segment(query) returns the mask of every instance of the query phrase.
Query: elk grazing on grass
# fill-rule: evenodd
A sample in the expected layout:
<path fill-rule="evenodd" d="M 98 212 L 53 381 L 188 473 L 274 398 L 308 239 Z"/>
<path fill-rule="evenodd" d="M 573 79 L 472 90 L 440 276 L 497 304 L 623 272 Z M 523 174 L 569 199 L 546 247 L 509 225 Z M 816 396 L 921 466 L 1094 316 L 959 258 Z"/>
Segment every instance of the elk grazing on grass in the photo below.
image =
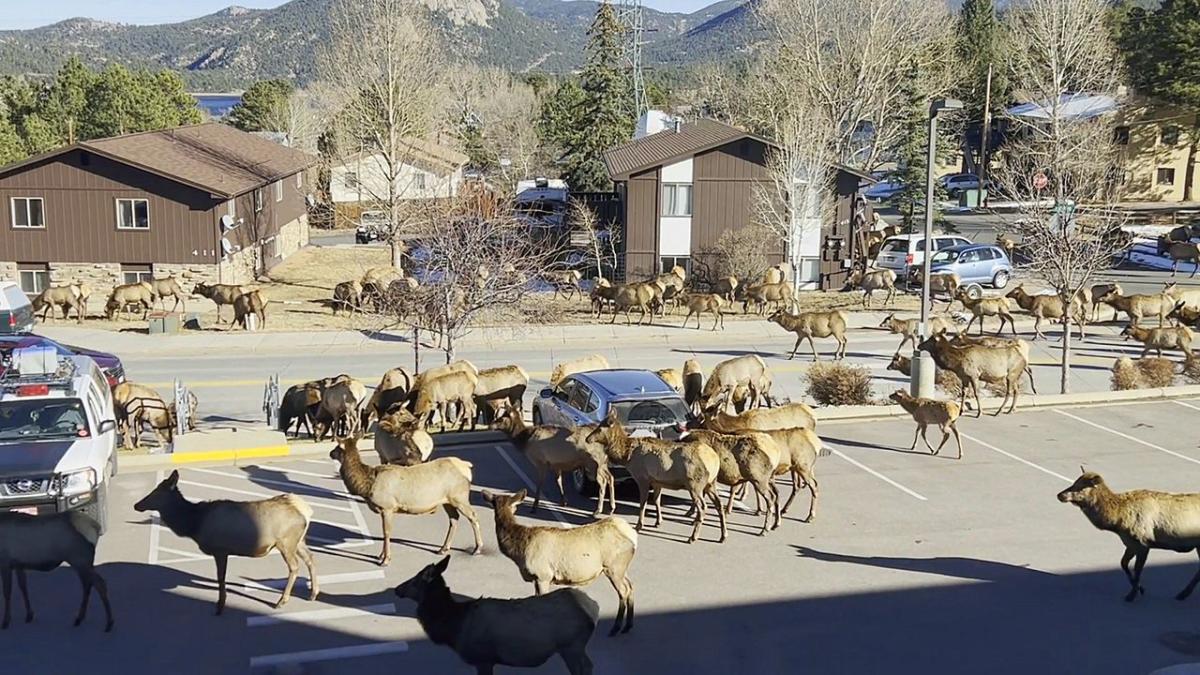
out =
<path fill-rule="evenodd" d="M 892 312 L 880 323 L 879 327 L 887 329 L 890 333 L 901 335 L 903 339 L 896 349 L 897 355 L 910 341 L 915 345 L 919 336 L 920 324 L 920 318 L 897 319 Z M 957 334 L 959 330 L 957 322 L 954 318 L 936 316 L 929 318 L 927 329 L 930 335 L 935 335 L 953 332 Z"/>
<path fill-rule="evenodd" d="M 1069 308 L 1065 306 L 1061 297 L 1054 294 L 1044 294 L 1036 295 L 1030 294 L 1023 288 L 1023 284 L 1019 284 L 1004 296 L 1013 299 L 1019 307 L 1034 317 L 1035 340 L 1044 336 L 1040 329 L 1042 319 L 1063 320 L 1069 310 L 1073 316 L 1073 320 L 1079 329 L 1081 339 L 1086 338 L 1085 331 L 1087 319 L 1087 313 L 1081 301 L 1077 299 L 1071 302 Z M 1068 337 L 1064 332 L 1064 340 Z"/>
<path fill-rule="evenodd" d="M 64 321 L 68 318 L 70 310 L 75 309 L 77 316 L 77 322 L 82 323 L 84 318 L 85 306 L 81 301 L 76 287 L 72 286 L 48 287 L 30 301 L 35 314 L 41 312 L 43 322 L 47 320 L 48 316 L 55 313 L 56 307 L 61 309 Z"/>
<path fill-rule="evenodd" d="M 1150 549 L 1157 549 L 1190 552 L 1200 547 L 1200 530 L 1196 527 L 1200 519 L 1200 494 L 1182 494 L 1140 490 L 1117 493 L 1112 491 L 1099 474 L 1081 469 L 1081 476 L 1069 487 L 1057 494 L 1059 502 L 1075 504 L 1096 528 L 1115 533 L 1126 547 L 1119 563 L 1131 586 L 1124 599 L 1131 603 L 1144 589 L 1139 583 Z M 1178 601 L 1187 599 L 1200 581 L 1200 569 L 1175 597 Z M 1132 573 L 1128 565 L 1132 560 L 1134 564 Z"/>
<path fill-rule="evenodd" d="M 526 497 L 526 490 L 511 495 L 495 494 L 487 490 L 482 493 L 483 499 L 493 506 L 497 541 L 501 552 L 515 563 L 523 579 L 534 584 L 536 596 L 543 596 L 551 585 L 579 587 L 589 585 L 603 574 L 611 583 L 619 598 L 617 615 L 609 636 L 627 632 L 633 627 L 634 589 L 627 572 L 637 550 L 637 533 L 625 520 L 609 517 L 575 527 L 527 526 L 517 522 L 516 510 Z"/>
<path fill-rule="evenodd" d="M 1005 397 L 994 415 L 999 415 L 1010 400 L 1009 414 L 1015 409 L 1020 388 L 1020 378 L 1023 373 L 1028 375 L 1032 391 L 1037 392 L 1029 365 L 1028 344 L 1023 341 L 1015 340 L 1011 343 L 993 347 L 979 344 L 956 344 L 942 336 L 933 336 L 918 345 L 918 349 L 929 352 L 933 357 L 938 367 L 953 372 L 960 380 L 959 410 L 963 409 L 968 389 L 974 393 L 977 418 L 982 414 L 979 390 L 979 382 L 1005 385 Z"/>
<path fill-rule="evenodd" d="M 724 319 L 722 308 L 726 301 L 721 295 L 713 293 L 688 293 L 681 296 L 688 310 L 688 314 L 681 327 L 685 328 L 692 315 L 696 316 L 696 329 L 700 330 L 701 315 L 706 312 L 714 314 L 714 323 L 711 330 L 715 331 L 719 325 L 724 330 Z"/>
<path fill-rule="evenodd" d="M 112 630 L 114 621 L 105 580 L 96 572 L 94 563 L 96 546 L 101 534 L 101 527 L 96 521 L 80 511 L 70 511 L 40 515 L 33 515 L 10 511 L 0 511 L 0 577 L 3 581 L 5 608 L 0 629 L 8 629 L 10 625 L 12 578 L 15 571 L 18 588 L 22 595 L 26 612 L 25 623 L 31 623 L 34 618 L 26 577 L 27 570 L 50 571 L 65 563 L 73 569 L 82 583 L 83 592 L 80 608 L 73 623 L 77 627 L 81 625 L 86 616 L 92 589 L 96 590 L 106 612 L 106 633 Z"/>
<path fill-rule="evenodd" d="M 979 321 L 981 336 L 984 330 L 984 317 L 998 316 L 1001 322 L 996 335 L 1000 335 L 1006 322 L 1010 325 L 1010 329 L 1015 336 L 1015 321 L 1010 313 L 1009 304 L 1006 297 L 989 298 L 985 297 L 972 298 L 966 288 L 959 288 L 955 296 L 973 316 L 967 325 L 964 334 L 969 333 L 970 327 L 975 321 Z"/>
<path fill-rule="evenodd" d="M 364 291 L 362 284 L 356 280 L 339 282 L 334 288 L 331 306 L 333 314 L 337 315 L 340 311 L 348 313 L 358 312 L 362 306 Z"/>
<path fill-rule="evenodd" d="M 562 478 L 563 474 L 578 470 L 582 470 L 599 485 L 599 492 L 594 516 L 602 513 L 606 496 L 610 499 L 611 510 L 615 513 L 615 483 L 602 446 L 587 442 L 586 438 L 592 428 L 586 425 L 576 430 L 548 425 L 526 426 L 519 410 L 510 407 L 497 421 L 496 428 L 508 435 L 513 445 L 524 454 L 533 467 L 536 481 L 534 500 L 532 506 L 534 513 L 539 508 L 542 489 L 548 474 L 553 473 L 560 495 L 560 505 L 566 506 L 567 501 Z"/>
<path fill-rule="evenodd" d="M 960 406 L 954 402 L 914 397 L 905 390 L 897 390 L 888 397 L 897 403 L 909 413 L 917 425 L 910 451 L 915 450 L 918 437 L 923 441 L 932 454 L 937 455 L 953 433 L 958 447 L 957 459 L 962 459 L 962 442 L 956 423 L 961 411 Z M 943 438 L 935 450 L 926 437 L 927 427 L 935 423 L 943 433 Z"/>
<path fill-rule="evenodd" d="M 654 282 L 629 283 L 617 287 L 613 299 L 614 310 L 610 324 L 614 323 L 617 316 L 624 310 L 628 326 L 631 322 L 630 312 L 634 309 L 638 309 L 641 314 L 637 325 L 641 325 L 648 320 L 653 321 L 655 303 L 661 296 L 663 287 Z"/>
<path fill-rule="evenodd" d="M 274 607 L 281 607 L 289 600 L 299 569 L 299 561 L 303 561 L 309 573 L 310 601 L 318 597 L 319 585 L 312 555 L 304 541 L 314 513 L 305 501 L 296 495 L 284 494 L 262 500 L 245 502 L 225 500 L 190 502 L 178 490 L 179 472 L 174 471 L 133 507 L 137 512 L 156 511 L 164 525 L 177 535 L 192 539 L 201 551 L 215 558 L 219 586 L 216 615 L 222 614 L 226 600 L 226 570 L 229 556 L 262 557 L 274 550 L 279 551 L 288 569 L 288 577 L 280 598 Z"/>
<path fill-rule="evenodd" d="M 589 295 L 592 308 L 593 316 L 598 319 L 606 306 L 614 304 L 618 288 L 613 286 L 608 280 L 598 276 Z"/>
<path fill-rule="evenodd" d="M 147 319 L 148 313 L 152 308 L 153 293 L 148 283 L 144 282 L 116 286 L 111 292 L 106 302 L 105 309 L 105 315 L 108 320 L 113 320 L 119 311 L 123 318 L 131 304 L 143 309 L 143 320 Z"/>
<path fill-rule="evenodd" d="M 330 458 L 340 462 L 339 473 L 348 492 L 364 499 L 371 510 L 380 514 L 383 534 L 383 547 L 378 561 L 381 566 L 387 566 L 391 558 L 391 519 L 394 514 L 422 515 L 431 513 L 439 507 L 444 509 L 449 519 L 449 526 L 444 542 L 437 552 L 443 554 L 448 552 L 461 514 L 467 518 L 473 530 L 475 544 L 472 553 L 479 554 L 484 546 L 476 514 L 470 503 L 472 468 L 470 463 L 455 457 L 440 458 L 411 466 L 389 465 L 369 466 L 362 462 L 356 443 L 353 439 L 345 439 L 329 453 Z"/>
<path fill-rule="evenodd" d="M 217 313 L 217 324 L 222 323 L 221 316 L 221 308 L 226 305 L 233 305 L 236 298 L 247 291 L 243 286 L 226 284 L 210 284 L 202 282 L 195 285 L 192 291 L 192 295 L 208 298 L 216 305 Z"/>
<path fill-rule="evenodd" d="M 791 285 L 785 281 L 776 283 L 762 283 L 745 287 L 743 305 L 743 313 L 749 313 L 749 308 L 753 303 L 759 315 L 765 315 L 769 303 L 773 305 L 776 311 L 793 310 L 797 308 L 794 296 L 794 291 Z"/>
<path fill-rule="evenodd" d="M 640 498 L 639 518 L 636 527 L 639 531 L 643 526 L 648 503 L 653 497 L 656 508 L 656 528 L 662 521 L 661 494 L 662 489 L 682 489 L 689 493 L 695 514 L 693 529 L 687 543 L 695 542 L 704 523 L 705 499 L 709 499 L 717 510 L 721 533 L 719 542 L 724 542 L 727 535 L 725 515 L 716 489 L 720 460 L 713 449 L 698 441 L 671 441 L 654 438 L 631 438 L 621 425 L 613 410 L 605 420 L 587 436 L 587 442 L 603 444 L 610 459 L 626 468 L 639 488 Z"/>
<path fill-rule="evenodd" d="M 492 674 L 496 665 L 530 668 L 540 666 L 557 654 L 562 659 L 570 675 L 592 675 L 593 665 L 585 650 L 598 622 L 599 606 L 587 594 L 577 588 L 563 588 L 544 595 L 515 599 L 478 598 L 462 600 L 455 598 L 442 577 L 451 559 L 447 556 L 437 563 L 426 566 L 417 575 L 394 588 L 396 597 L 414 600 L 417 604 L 417 619 L 432 643 L 448 646 L 465 662 L 481 674 Z"/>
<path fill-rule="evenodd" d="M 1175 300 L 1165 293 L 1124 295 L 1119 286 L 1115 286 L 1095 300 L 1109 305 L 1116 310 L 1127 313 L 1132 324 L 1137 325 L 1143 317 L 1158 316 L 1160 327 L 1164 325 L 1166 315 L 1175 304 Z"/>
<path fill-rule="evenodd" d="M 896 275 L 894 271 L 886 269 L 882 270 L 866 271 L 856 269 L 848 278 L 843 291 L 858 289 L 863 290 L 862 303 L 864 309 L 868 309 L 874 292 L 878 290 L 886 291 L 886 296 L 883 302 L 885 306 L 894 300 Z"/>
<path fill-rule="evenodd" d="M 808 340 L 812 349 L 814 362 L 818 360 L 814 338 L 834 337 L 839 346 L 834 355 L 835 360 L 844 358 L 848 342 L 846 337 L 847 317 L 844 311 L 838 310 L 792 314 L 780 310 L 768 317 L 770 321 L 797 335 L 797 339 L 789 358 L 793 360 L 802 341 Z"/>
<path fill-rule="evenodd" d="M 1122 331 L 1121 335 L 1142 342 L 1144 347 L 1140 357 L 1145 358 L 1153 349 L 1158 357 L 1162 357 L 1163 349 L 1176 349 L 1182 351 L 1186 362 L 1190 363 L 1193 358 L 1191 347 L 1193 339 L 1193 332 L 1187 326 L 1148 328 L 1143 328 L 1131 323 Z"/>

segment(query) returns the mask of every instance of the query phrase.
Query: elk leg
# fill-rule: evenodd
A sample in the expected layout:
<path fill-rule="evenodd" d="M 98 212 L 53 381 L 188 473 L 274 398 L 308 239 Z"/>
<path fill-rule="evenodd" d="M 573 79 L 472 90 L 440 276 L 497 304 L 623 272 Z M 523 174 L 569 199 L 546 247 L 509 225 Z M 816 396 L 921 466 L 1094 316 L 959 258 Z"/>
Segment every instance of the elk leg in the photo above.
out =
<path fill-rule="evenodd" d="M 813 356 L 813 360 L 814 362 L 818 361 L 818 356 L 817 352 L 815 348 L 815 342 L 812 335 L 808 335 L 807 338 L 810 344 L 812 350 Z"/>
<path fill-rule="evenodd" d="M 639 531 L 643 530 L 645 514 L 651 494 L 650 488 L 639 483 L 638 484 L 640 496 L 640 500 L 638 518 L 635 529 Z"/>
<path fill-rule="evenodd" d="M 1148 557 L 1149 549 L 1141 549 L 1136 552 L 1133 572 L 1132 587 L 1130 591 L 1125 597 L 1125 602 L 1132 602 L 1136 597 L 1139 592 L 1144 594 L 1144 590 L 1140 585 L 1140 578 L 1146 561 Z"/>
<path fill-rule="evenodd" d="M 729 492 L 726 505 L 724 508 L 726 514 L 730 514 L 732 510 L 732 503 L 733 503 L 736 490 L 734 485 L 729 486 Z"/>
<path fill-rule="evenodd" d="M 795 498 L 800 486 L 800 470 L 794 467 L 790 471 L 792 479 L 792 491 L 789 497 L 785 502 L 783 507 L 781 513 L 785 514 Z"/>
<path fill-rule="evenodd" d="M 819 489 L 818 484 L 814 477 L 810 475 L 805 478 L 810 492 L 811 499 L 809 512 L 807 516 L 803 521 L 807 523 L 812 521 L 814 518 L 818 500 Z"/>
<path fill-rule="evenodd" d="M 660 527 L 662 522 L 662 507 L 661 503 L 662 495 L 662 488 L 657 486 L 654 489 L 655 511 L 656 518 L 654 527 Z"/>
<path fill-rule="evenodd" d="M 542 463 L 536 466 L 537 474 L 537 484 L 535 488 L 535 496 L 531 511 L 532 512 L 536 513 L 540 504 L 540 498 L 548 467 Z"/>
<path fill-rule="evenodd" d="M 26 612 L 25 623 L 31 623 L 34 618 L 34 613 L 31 604 L 31 600 L 27 586 L 26 572 L 23 568 L 17 567 L 15 570 L 18 587 L 22 595 Z"/>
<path fill-rule="evenodd" d="M 449 525 L 445 539 L 437 554 L 442 555 L 448 553 L 450 549 L 451 542 L 458 524 L 459 512 L 455 507 L 449 504 L 443 504 L 444 509 L 448 515 Z"/>
<path fill-rule="evenodd" d="M 226 601 L 226 583 L 227 563 L 228 559 L 226 554 L 215 554 L 214 558 L 216 565 L 218 581 L 218 599 L 216 609 L 216 615 L 221 615 L 224 609 Z"/>
<path fill-rule="evenodd" d="M 1135 583 L 1133 575 L 1130 569 L 1129 564 L 1135 556 L 1135 552 L 1133 548 L 1127 547 L 1122 556 L 1120 563 L 1122 570 L 1127 578 L 1127 581 L 1131 584 Z"/>
<path fill-rule="evenodd" d="M 1044 337 L 1040 329 L 1041 321 L 1041 315 L 1034 315 L 1035 322 L 1034 327 L 1035 331 L 1034 340 Z M 1003 316 L 1001 319 L 1001 331 L 1003 327 Z"/>
<path fill-rule="evenodd" d="M 688 540 L 688 544 L 693 543 L 698 539 L 700 531 L 704 523 L 705 517 L 704 513 L 705 507 L 703 499 L 703 495 L 699 494 L 694 491 L 689 491 L 695 513 L 693 520 L 693 530 Z M 716 502 L 716 509 L 723 521 L 724 513 L 722 509 L 718 498 Z"/>
<path fill-rule="evenodd" d="M 319 594 L 319 584 L 314 559 L 303 538 L 297 544 L 297 553 L 306 566 L 308 573 L 308 582 L 310 590 L 309 601 L 315 601 Z"/>
<path fill-rule="evenodd" d="M 627 589 L 623 569 L 619 574 L 615 569 L 607 568 L 603 571 L 606 577 L 610 582 L 618 596 L 619 602 L 617 614 L 612 628 L 609 633 L 609 637 L 616 636 L 625 620 L 626 615 L 627 597 Z"/>
<path fill-rule="evenodd" d="M 1183 590 L 1175 596 L 1177 600 L 1183 600 L 1190 596 L 1198 583 L 1200 583 L 1200 569 L 1198 569 L 1196 573 Z M 21 579 L 20 575 L 17 579 Z"/>
<path fill-rule="evenodd" d="M 914 432 L 914 436 L 913 441 L 908 451 L 915 451 L 916 445 L 922 429 L 923 425 L 918 422 L 917 426 Z"/>
<path fill-rule="evenodd" d="M 560 493 L 560 506 L 565 507 L 567 506 L 567 499 L 563 485 L 563 477 L 561 471 L 556 471 L 556 483 Z"/>
<path fill-rule="evenodd" d="M 794 359 L 795 356 L 803 339 L 803 336 L 798 336 L 796 342 L 790 355 L 788 360 Z"/>
<path fill-rule="evenodd" d="M 282 607 L 290 598 L 296 579 L 298 575 L 299 565 L 296 554 L 294 550 L 288 551 L 283 547 L 279 547 L 279 551 L 288 569 L 288 575 L 286 583 L 281 595 L 275 606 L 276 609 Z"/>
<path fill-rule="evenodd" d="M 390 561 L 390 528 L 391 512 L 381 510 L 380 513 L 382 528 L 382 548 L 378 564 L 385 567 Z"/>
<path fill-rule="evenodd" d="M 929 442 L 927 438 L 927 431 L 928 425 L 923 423 L 920 427 L 920 431 L 921 439 L 929 450 L 935 455 L 939 452 L 933 448 Z"/>
<path fill-rule="evenodd" d="M 710 485 L 705 488 L 705 492 L 715 506 L 717 510 L 721 533 L 718 543 L 722 543 L 726 541 L 727 537 L 727 526 L 725 514 L 720 510 L 720 500 L 714 485 Z"/>
<path fill-rule="evenodd" d="M 472 555 L 477 555 L 483 552 L 483 541 L 477 516 L 473 508 L 470 504 L 469 495 L 464 499 L 454 499 L 452 505 L 460 514 L 466 518 L 472 529 L 474 540 L 474 547 L 472 550 Z"/>

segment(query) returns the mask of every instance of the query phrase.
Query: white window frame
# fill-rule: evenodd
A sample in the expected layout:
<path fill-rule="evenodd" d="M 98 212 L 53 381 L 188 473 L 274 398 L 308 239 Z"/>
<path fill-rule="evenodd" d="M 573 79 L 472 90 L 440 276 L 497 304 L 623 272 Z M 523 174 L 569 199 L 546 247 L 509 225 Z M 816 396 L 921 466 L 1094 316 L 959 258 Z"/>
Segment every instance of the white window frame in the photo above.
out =
<path fill-rule="evenodd" d="M 283 183 L 282 179 L 275 181 L 274 185 L 275 199 L 277 203 L 282 201 L 284 196 Z"/>
<path fill-rule="evenodd" d="M 428 190 L 428 175 L 424 172 L 417 172 L 415 176 L 416 188 L 423 192 Z"/>
<path fill-rule="evenodd" d="M 265 200 L 262 187 L 253 191 L 252 196 L 253 208 L 255 213 L 261 213 L 264 209 L 264 202 Z"/>
<path fill-rule="evenodd" d="M 17 279 L 18 285 L 31 297 L 42 292 L 42 291 L 51 286 L 50 273 L 48 267 L 37 269 L 23 269 L 19 264 Z M 33 275 L 33 282 L 30 289 L 26 291 L 26 284 L 23 283 L 25 274 Z M 42 283 L 38 283 L 40 278 Z"/>
<path fill-rule="evenodd" d="M 40 197 L 10 197 L 11 221 L 11 226 L 16 229 L 45 229 L 45 223 L 46 219 L 44 198 Z M 32 220 L 29 208 L 30 202 L 37 201 L 41 203 L 41 225 L 21 225 L 17 224 L 17 211 L 16 202 L 20 200 L 25 202 L 25 209 L 26 221 L 31 224 Z"/>
<path fill-rule="evenodd" d="M 121 270 L 123 284 L 129 284 L 143 282 L 141 281 L 149 282 L 153 280 L 153 270 Z M 134 275 L 134 279 L 130 281 L 130 275 Z"/>
<path fill-rule="evenodd" d="M 662 204 L 661 215 L 664 217 L 692 217 L 694 210 L 693 204 L 694 200 L 694 185 L 690 183 L 663 183 L 662 188 Z M 686 212 L 681 212 L 677 210 L 679 199 L 678 195 L 683 191 L 679 188 L 687 188 L 688 199 L 686 203 Z"/>
<path fill-rule="evenodd" d="M 296 179 L 296 188 L 299 190 L 303 188 L 303 172 L 298 172 L 295 177 Z"/>
<path fill-rule="evenodd" d="M 1158 186 L 1175 186 L 1175 169 L 1172 167 L 1157 167 L 1155 171 L 1155 184 Z M 1168 182 L 1163 180 L 1162 172 L 1170 172 L 1170 179 Z"/>
<path fill-rule="evenodd" d="M 116 198 L 115 203 L 116 221 L 118 230 L 136 231 L 149 231 L 151 226 L 150 207 L 149 200 L 144 198 Z M 122 210 L 121 206 L 122 202 L 132 202 L 133 204 L 131 211 L 134 223 L 133 225 L 122 225 Z M 136 202 L 144 202 L 146 205 L 146 227 L 140 227 L 136 225 Z"/>

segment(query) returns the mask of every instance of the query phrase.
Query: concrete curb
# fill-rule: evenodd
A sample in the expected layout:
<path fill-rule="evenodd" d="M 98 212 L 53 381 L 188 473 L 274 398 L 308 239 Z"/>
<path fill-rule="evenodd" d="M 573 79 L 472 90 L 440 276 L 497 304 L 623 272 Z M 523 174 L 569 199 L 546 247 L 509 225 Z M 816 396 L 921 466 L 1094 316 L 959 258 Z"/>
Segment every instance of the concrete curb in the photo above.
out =
<path fill-rule="evenodd" d="M 1062 407 L 1091 406 L 1127 402 L 1144 402 L 1185 398 L 1200 397 L 1200 384 L 1174 387 L 1121 391 L 1110 391 L 1064 394 L 1046 394 L 1042 395 L 1022 394 L 1017 409 L 1023 410 Z M 835 408 L 818 408 L 814 409 L 819 424 L 825 422 L 836 423 L 872 419 L 883 419 L 908 416 L 907 412 L 895 405 L 876 406 L 843 406 Z M 1002 401 L 1003 397 L 985 397 L 981 400 L 986 411 L 993 411 Z"/>

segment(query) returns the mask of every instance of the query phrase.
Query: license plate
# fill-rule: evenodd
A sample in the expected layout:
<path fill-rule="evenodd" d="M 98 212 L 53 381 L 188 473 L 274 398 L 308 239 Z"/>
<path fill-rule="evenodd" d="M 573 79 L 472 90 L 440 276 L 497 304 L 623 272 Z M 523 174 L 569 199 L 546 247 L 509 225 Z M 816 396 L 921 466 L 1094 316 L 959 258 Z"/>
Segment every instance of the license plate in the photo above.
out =
<path fill-rule="evenodd" d="M 26 506 L 24 507 L 13 507 L 9 509 L 11 512 L 20 513 L 31 515 L 38 515 L 38 508 L 35 506 Z"/>

